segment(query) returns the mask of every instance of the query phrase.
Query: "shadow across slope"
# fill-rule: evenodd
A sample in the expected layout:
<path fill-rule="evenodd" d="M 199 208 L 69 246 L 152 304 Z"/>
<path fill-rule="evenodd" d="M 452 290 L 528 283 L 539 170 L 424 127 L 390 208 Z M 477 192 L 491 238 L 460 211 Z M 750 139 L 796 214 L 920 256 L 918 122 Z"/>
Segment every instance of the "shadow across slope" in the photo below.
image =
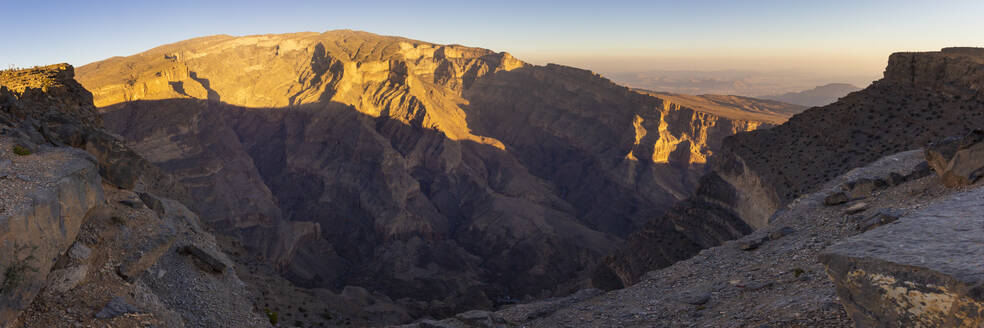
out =
<path fill-rule="evenodd" d="M 300 286 L 339 289 L 347 285 L 363 286 L 383 293 L 427 313 L 451 313 L 465 309 L 491 306 L 493 301 L 570 292 L 593 264 L 619 241 L 618 237 L 594 230 L 580 220 L 575 207 L 557 195 L 556 186 L 529 173 L 520 161 L 501 149 L 469 141 L 452 141 L 439 132 L 389 119 L 364 115 L 343 104 L 333 103 L 273 109 L 250 109 L 202 100 L 174 99 L 125 103 L 104 109 L 106 127 L 125 136 L 136 150 L 167 171 L 180 176 L 194 198 L 193 207 L 219 232 L 238 235 Z"/>

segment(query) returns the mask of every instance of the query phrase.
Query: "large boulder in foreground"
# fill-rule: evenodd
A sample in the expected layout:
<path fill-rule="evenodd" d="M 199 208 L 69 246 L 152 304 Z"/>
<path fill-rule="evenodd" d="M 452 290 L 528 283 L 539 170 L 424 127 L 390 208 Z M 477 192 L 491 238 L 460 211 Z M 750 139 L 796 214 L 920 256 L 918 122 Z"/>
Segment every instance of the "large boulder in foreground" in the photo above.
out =
<path fill-rule="evenodd" d="M 909 215 L 896 222 L 849 239 L 825 250 L 819 257 L 826 267 L 826 272 L 834 282 L 841 302 L 858 327 L 984 327 L 984 187 L 957 194 L 941 202 Z"/>
<path fill-rule="evenodd" d="M 0 217 L 0 327 L 11 327 L 21 311 L 28 307 L 44 285 L 48 273 L 54 263 L 50 260 L 65 252 L 75 239 L 86 213 L 104 199 L 97 168 L 94 158 L 79 150 L 64 148 L 49 148 L 27 155 L 16 155 L 12 153 L 13 144 L 9 137 L 1 137 L 0 142 Z"/>
<path fill-rule="evenodd" d="M 973 183 L 984 176 L 984 130 L 975 130 L 962 138 L 948 138 L 933 144 L 926 149 L 926 157 L 931 166 L 940 176 L 945 186 L 954 187 L 968 185 Z"/>

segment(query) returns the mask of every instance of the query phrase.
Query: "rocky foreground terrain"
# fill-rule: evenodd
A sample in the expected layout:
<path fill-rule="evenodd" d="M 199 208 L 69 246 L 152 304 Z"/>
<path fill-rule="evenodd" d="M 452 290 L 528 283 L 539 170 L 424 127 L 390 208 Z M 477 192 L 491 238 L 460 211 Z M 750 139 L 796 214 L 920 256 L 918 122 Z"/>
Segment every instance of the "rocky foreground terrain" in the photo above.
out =
<path fill-rule="evenodd" d="M 0 73 L 0 187 L 3 213 L 0 220 L 0 327 L 91 327 L 95 326 L 136 327 L 158 326 L 163 327 L 267 326 L 269 322 L 252 304 L 251 293 L 230 267 L 233 262 L 222 253 L 213 236 L 204 229 L 197 216 L 175 199 L 187 200 L 187 193 L 175 180 L 126 147 L 123 140 L 102 130 L 90 93 L 74 80 L 72 66 L 59 65 Z"/>
<path fill-rule="evenodd" d="M 720 99 L 713 111 L 703 111 L 624 88 L 588 71 L 555 65 L 532 66 L 505 53 L 348 31 L 240 37 L 216 36 L 183 41 L 128 57 L 113 58 L 79 68 L 79 81 L 92 91 L 107 128 L 123 136 L 137 152 L 180 180 L 195 200 L 188 205 L 217 233 L 241 240 L 243 263 L 262 262 L 300 287 L 341 292 L 363 288 L 381 304 L 395 304 L 406 313 L 372 314 L 372 318 L 439 316 L 537 298 L 563 295 L 590 286 L 587 278 L 597 264 L 631 233 L 693 191 L 708 159 L 728 135 L 778 124 L 800 107 L 774 102 L 759 107 L 754 99 Z M 689 225 L 687 235 L 670 228 L 667 262 L 697 253 L 692 235 L 713 243 L 739 236 L 749 230 L 737 221 L 727 234 L 708 233 L 714 226 Z"/>

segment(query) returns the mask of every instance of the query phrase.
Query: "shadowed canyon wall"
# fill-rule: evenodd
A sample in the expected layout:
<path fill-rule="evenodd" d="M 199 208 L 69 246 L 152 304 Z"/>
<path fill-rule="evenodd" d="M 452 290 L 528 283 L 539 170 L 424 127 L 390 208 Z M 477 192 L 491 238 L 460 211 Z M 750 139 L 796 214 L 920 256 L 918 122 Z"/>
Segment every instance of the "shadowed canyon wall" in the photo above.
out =
<path fill-rule="evenodd" d="M 385 293 L 407 307 L 431 313 L 450 313 L 523 297 L 562 294 L 587 285 L 587 273 L 626 236 L 692 193 L 707 162 L 726 136 L 770 125 L 764 122 L 698 111 L 616 85 L 592 72 L 555 65 L 531 66 L 505 54 L 477 48 L 442 45 L 352 31 L 239 37 L 213 36 L 163 46 L 131 57 L 116 57 L 79 68 L 79 81 L 92 91 L 108 128 L 124 136 L 138 152 L 181 180 L 195 199 L 191 205 L 216 231 L 237 236 L 299 286 L 339 288 L 356 284 Z M 730 239 L 747 230 L 739 220 L 722 229 L 695 224 L 683 229 L 666 229 L 667 251 Z"/>

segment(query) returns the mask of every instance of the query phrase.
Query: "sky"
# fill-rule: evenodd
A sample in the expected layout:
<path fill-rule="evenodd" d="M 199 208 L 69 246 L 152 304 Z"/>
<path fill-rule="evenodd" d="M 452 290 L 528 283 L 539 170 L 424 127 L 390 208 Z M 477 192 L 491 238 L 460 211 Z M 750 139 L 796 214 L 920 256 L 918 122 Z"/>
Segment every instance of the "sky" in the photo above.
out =
<path fill-rule="evenodd" d="M 170 0 L 156 1 L 0 0 L 0 9 L 6 13 L 0 23 L 4 41 L 0 47 L 0 67 L 20 67 L 66 62 L 77 66 L 115 56 L 131 55 L 157 46 L 194 37 L 219 34 L 239 35 L 353 29 L 444 44 L 461 44 L 508 52 L 533 64 L 558 63 L 605 72 L 627 72 L 653 70 L 794 70 L 820 75 L 857 75 L 879 77 L 890 53 L 897 51 L 927 51 L 949 46 L 984 46 L 984 1 L 909 0 L 875 1 L 803 1 L 795 0 L 773 1 L 577 1 L 463 1 L 293 1 L 289 0 L 241 1 Z"/>

